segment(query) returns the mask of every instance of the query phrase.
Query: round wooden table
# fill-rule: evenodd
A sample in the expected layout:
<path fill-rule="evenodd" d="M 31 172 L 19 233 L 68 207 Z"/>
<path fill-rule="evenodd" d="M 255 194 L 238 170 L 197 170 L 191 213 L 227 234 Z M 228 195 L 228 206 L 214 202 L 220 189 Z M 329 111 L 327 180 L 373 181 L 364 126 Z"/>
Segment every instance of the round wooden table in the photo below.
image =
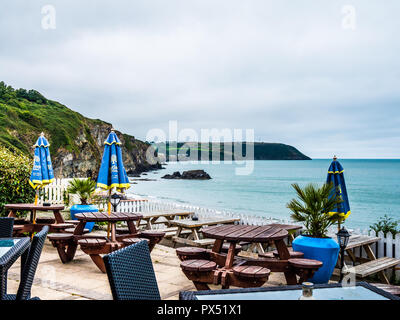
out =
<path fill-rule="evenodd" d="M 9 212 L 8 217 L 12 217 L 16 218 L 16 211 L 30 211 L 29 223 L 21 225 L 14 224 L 14 231 L 18 231 L 18 233 L 31 232 L 29 233 L 38 232 L 44 227 L 42 226 L 48 225 L 50 228 L 49 232 L 58 232 L 62 231 L 66 228 L 73 227 L 73 224 L 66 224 L 61 214 L 61 211 L 64 210 L 64 205 L 52 205 L 48 206 L 38 205 L 26 203 L 22 203 L 18 204 L 5 204 L 5 210 Z M 55 219 L 55 223 L 36 223 L 36 211 L 52 211 L 54 215 Z"/>
<path fill-rule="evenodd" d="M 219 226 L 206 227 L 201 230 L 204 236 L 208 238 L 216 239 L 210 255 L 211 260 L 215 262 L 218 266 L 213 272 L 208 274 L 197 272 L 185 272 L 189 270 L 186 265 L 181 266 L 186 275 L 189 279 L 193 281 L 198 290 L 207 290 L 208 283 L 221 284 L 223 289 L 230 286 L 247 287 L 261 286 L 268 278 L 269 271 L 278 272 L 283 272 L 286 278 L 287 284 L 297 284 L 297 280 L 295 272 L 288 267 L 289 252 L 284 240 L 288 235 L 288 231 L 275 225 L 256 226 L 236 225 L 221 225 Z M 263 243 L 270 242 L 273 241 L 278 251 L 279 259 L 252 259 L 242 260 L 240 265 L 234 265 L 238 259 L 235 259 L 235 250 L 238 242 Z M 229 244 L 228 254 L 224 254 L 221 249 L 226 240 Z M 263 275 L 262 279 L 256 278 L 259 274 Z M 253 278 L 250 273 L 254 274 Z M 187 261 L 186 264 L 191 264 Z"/>
<path fill-rule="evenodd" d="M 138 234 L 134 221 L 138 221 L 142 218 L 142 214 L 132 213 L 127 213 L 113 212 L 109 214 L 100 212 L 86 212 L 84 213 L 79 213 L 75 215 L 79 222 L 75 229 L 73 235 L 76 243 L 80 245 L 82 250 L 91 257 L 92 260 L 100 270 L 104 273 L 106 272 L 104 263 L 100 254 L 106 254 L 124 247 L 122 240 L 123 238 L 136 237 Z M 111 224 L 111 231 L 110 238 L 91 236 L 83 236 L 85 226 L 87 222 L 107 222 Z M 127 234 L 117 236 L 116 229 L 116 223 L 124 221 L 127 222 L 129 233 Z"/>

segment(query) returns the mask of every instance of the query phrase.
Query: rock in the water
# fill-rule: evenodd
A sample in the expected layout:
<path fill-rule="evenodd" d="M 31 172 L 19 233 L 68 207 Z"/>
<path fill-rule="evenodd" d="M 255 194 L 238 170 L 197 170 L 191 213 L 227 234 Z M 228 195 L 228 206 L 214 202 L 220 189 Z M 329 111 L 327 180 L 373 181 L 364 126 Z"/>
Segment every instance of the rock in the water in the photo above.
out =
<path fill-rule="evenodd" d="M 187 171 L 184 171 L 181 175 L 178 171 L 173 173 L 172 175 L 170 174 L 165 175 L 161 178 L 166 179 L 181 179 L 200 180 L 206 180 L 211 179 L 210 175 L 203 170 L 191 170 Z"/>
<path fill-rule="evenodd" d="M 179 171 L 174 172 L 171 176 L 171 174 L 167 174 L 162 177 L 164 179 L 180 179 L 181 177 L 181 175 Z"/>

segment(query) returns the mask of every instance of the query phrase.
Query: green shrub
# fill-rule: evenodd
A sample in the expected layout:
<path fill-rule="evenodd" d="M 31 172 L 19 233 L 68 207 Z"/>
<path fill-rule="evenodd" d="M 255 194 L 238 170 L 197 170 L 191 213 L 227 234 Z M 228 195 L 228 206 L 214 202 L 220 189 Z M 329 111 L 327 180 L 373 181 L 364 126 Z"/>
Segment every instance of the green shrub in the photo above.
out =
<path fill-rule="evenodd" d="M 327 237 L 328 228 L 333 225 L 337 224 L 341 219 L 340 215 L 336 214 L 330 215 L 329 212 L 332 212 L 337 205 L 343 202 L 340 196 L 338 196 L 336 192 L 331 195 L 331 191 L 334 187 L 333 183 L 325 184 L 320 187 L 310 184 L 309 184 L 302 189 L 297 183 L 292 185 L 297 194 L 298 198 L 290 201 L 287 206 L 292 212 L 291 216 L 294 221 L 303 223 L 305 227 L 305 234 L 313 237 L 322 238 Z"/>
<path fill-rule="evenodd" d="M 32 203 L 34 200 L 35 192 L 29 184 L 29 179 L 32 167 L 32 160 L 29 158 L 17 152 L 13 152 L 2 146 L 0 146 L 0 215 L 5 216 L 9 214 L 4 211 L 4 205 L 8 203 Z"/>
<path fill-rule="evenodd" d="M 89 178 L 84 179 L 74 178 L 69 184 L 67 191 L 68 194 L 72 194 L 77 195 L 80 199 L 82 205 L 85 205 L 89 203 L 95 192 L 96 188 L 96 181 L 92 180 Z"/>
<path fill-rule="evenodd" d="M 394 236 L 398 233 L 399 233 L 398 225 L 398 221 L 393 220 L 393 218 L 389 217 L 385 214 L 384 216 L 379 218 L 378 221 L 369 227 L 377 233 L 381 231 L 383 232 L 386 237 L 386 234 L 390 232 Z"/>

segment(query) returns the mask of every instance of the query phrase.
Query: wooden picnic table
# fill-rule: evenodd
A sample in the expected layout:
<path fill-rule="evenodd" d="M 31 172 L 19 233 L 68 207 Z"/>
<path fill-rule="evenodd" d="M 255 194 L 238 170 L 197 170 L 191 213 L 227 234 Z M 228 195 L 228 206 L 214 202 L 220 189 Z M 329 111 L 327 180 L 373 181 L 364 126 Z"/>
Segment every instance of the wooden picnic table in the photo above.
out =
<path fill-rule="evenodd" d="M 61 260 L 64 263 L 71 261 L 74 257 L 78 245 L 80 245 L 82 251 L 89 255 L 98 268 L 104 273 L 106 272 L 105 266 L 101 255 L 110 253 L 135 242 L 135 240 L 129 241 L 132 239 L 148 240 L 150 252 L 154 248 L 155 244 L 159 242 L 165 234 L 162 232 L 147 231 L 138 232 L 134 223 L 142 218 L 141 214 L 135 213 L 131 213 L 111 212 L 110 214 L 99 212 L 86 212 L 84 213 L 79 213 L 75 215 L 79 222 L 73 233 L 54 234 L 47 236 L 57 249 Z M 87 222 L 105 222 L 110 223 L 111 227 L 110 236 L 92 235 L 84 235 L 85 226 Z M 120 235 L 116 234 L 116 222 L 127 222 L 129 233 Z"/>
<path fill-rule="evenodd" d="M 178 227 L 175 236 L 172 238 L 174 242 L 174 248 L 177 243 L 182 243 L 186 245 L 205 247 L 213 244 L 215 240 L 213 239 L 201 238 L 200 233 L 200 229 L 206 226 L 212 226 L 222 224 L 226 224 L 230 225 L 241 220 L 239 218 L 235 218 L 215 217 L 216 218 L 201 219 L 195 220 L 191 219 L 173 220 L 170 221 L 170 225 Z M 189 235 L 186 237 L 184 237 L 185 231 L 188 231 Z"/>
<path fill-rule="evenodd" d="M 297 231 L 302 229 L 302 226 L 298 225 L 286 224 L 282 224 L 274 223 L 272 224 L 268 224 L 268 226 L 271 226 L 280 228 L 285 230 L 288 231 L 288 240 L 293 241 L 294 239 L 294 235 Z M 256 243 L 252 243 L 247 250 L 248 251 L 252 252 L 254 248 L 258 251 L 257 252 L 262 254 L 265 253 L 265 248 L 263 248 L 269 244 Z"/>
<path fill-rule="evenodd" d="M 48 224 L 49 228 L 49 232 L 61 232 L 67 228 L 71 228 L 75 225 L 66 223 L 65 222 L 60 212 L 64 209 L 64 205 L 52 205 L 48 206 L 22 203 L 24 204 L 5 204 L 5 210 L 9 212 L 8 217 L 17 218 L 16 211 L 30 211 L 29 221 L 30 222 L 22 225 L 14 224 L 14 233 L 19 234 L 26 232 L 32 233 L 41 231 L 42 227 Z M 37 221 L 37 211 L 52 211 L 55 219 L 52 221 L 55 223 L 44 223 Z"/>
<path fill-rule="evenodd" d="M 305 280 L 309 277 L 323 264 L 319 261 L 306 259 L 292 259 L 284 240 L 288 235 L 288 231 L 277 226 L 222 225 L 202 228 L 202 232 L 205 237 L 216 239 L 211 252 L 206 252 L 210 259 L 194 259 L 186 260 L 181 263 L 182 270 L 189 279 L 192 280 L 195 286 L 199 290 L 209 290 L 208 284 L 221 284 L 223 289 L 229 288 L 229 286 L 246 287 L 258 287 L 264 284 L 268 279 L 270 272 L 283 272 L 285 276 L 287 284 L 293 285 L 298 283 L 296 274 L 304 269 L 308 269 L 307 277 L 300 276 L 301 281 Z M 255 259 L 242 259 L 235 256 L 236 247 L 239 242 L 247 242 L 264 243 L 274 241 L 278 254 L 279 258 L 267 259 L 269 258 Z M 222 249 L 224 241 L 229 243 L 228 254 L 223 253 Z"/>
<path fill-rule="evenodd" d="M 137 221 L 136 225 L 137 227 L 141 226 L 145 222 L 146 229 L 150 230 L 153 229 L 153 225 L 158 224 L 165 224 L 167 228 L 171 226 L 171 222 L 178 218 L 185 218 L 194 214 L 194 212 L 181 210 L 171 209 L 167 209 L 165 210 L 157 211 L 141 212 L 142 218 Z"/>
<path fill-rule="evenodd" d="M 376 257 L 371 247 L 371 245 L 378 242 L 381 238 L 374 236 L 363 235 L 357 234 L 351 234 L 348 244 L 345 250 L 347 254 L 350 258 L 353 263 L 354 267 L 353 271 L 358 277 L 364 278 L 369 275 L 377 273 L 383 282 L 387 284 L 391 284 L 384 271 L 385 270 L 394 267 L 399 264 L 400 264 L 400 260 L 395 258 L 387 257 L 376 258 Z M 356 248 L 364 249 L 367 255 L 368 259 L 363 259 L 357 258 L 354 252 Z M 355 265 L 358 261 L 362 259 L 361 264 Z M 344 269 L 344 273 L 350 267 L 346 266 Z M 335 234 L 330 236 L 335 237 Z"/>
<path fill-rule="evenodd" d="M 124 238 L 135 237 L 137 236 L 137 231 L 134 222 L 140 219 L 142 215 L 138 214 L 113 212 L 109 214 L 98 212 L 89 213 L 79 213 L 74 216 L 80 221 L 73 234 L 78 241 L 77 242 L 81 247 L 82 251 L 89 255 L 98 268 L 104 273 L 106 272 L 104 263 L 101 254 L 107 254 L 123 247 L 122 241 L 118 241 Z M 96 238 L 83 236 L 84 228 L 87 222 L 108 222 L 111 226 L 110 238 L 104 237 L 100 237 Z M 116 226 L 116 223 L 122 221 L 126 222 L 129 230 L 129 234 L 125 234 L 123 237 L 119 236 L 117 241 Z"/>

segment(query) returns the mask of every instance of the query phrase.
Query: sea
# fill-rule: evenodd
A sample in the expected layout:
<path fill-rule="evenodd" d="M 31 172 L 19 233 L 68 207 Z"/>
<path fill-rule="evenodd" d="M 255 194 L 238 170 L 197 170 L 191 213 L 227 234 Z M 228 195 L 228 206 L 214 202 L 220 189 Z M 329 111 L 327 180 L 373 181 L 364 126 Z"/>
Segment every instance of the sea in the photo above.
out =
<path fill-rule="evenodd" d="M 302 161 L 274 161 L 263 160 L 247 163 L 247 168 L 253 168 L 243 173 L 244 163 L 220 162 L 216 163 L 206 162 L 168 162 L 164 165 L 165 169 L 143 174 L 138 179 L 146 179 L 150 181 L 135 181 L 127 192 L 149 197 L 210 208 L 235 212 L 242 214 L 282 219 L 290 219 L 290 210 L 286 208 L 286 204 L 297 196 L 291 184 L 297 183 L 303 186 L 309 183 L 321 185 L 326 181 L 327 172 L 332 159 L 315 159 Z M 351 214 L 344 224 L 350 228 L 367 229 L 381 217 L 386 215 L 400 221 L 400 160 L 350 159 L 342 159 L 338 161 L 344 166 L 344 175 L 350 203 Z M 194 170 L 203 169 L 211 176 L 212 180 L 174 180 L 160 179 L 164 175 L 179 171 Z"/>

